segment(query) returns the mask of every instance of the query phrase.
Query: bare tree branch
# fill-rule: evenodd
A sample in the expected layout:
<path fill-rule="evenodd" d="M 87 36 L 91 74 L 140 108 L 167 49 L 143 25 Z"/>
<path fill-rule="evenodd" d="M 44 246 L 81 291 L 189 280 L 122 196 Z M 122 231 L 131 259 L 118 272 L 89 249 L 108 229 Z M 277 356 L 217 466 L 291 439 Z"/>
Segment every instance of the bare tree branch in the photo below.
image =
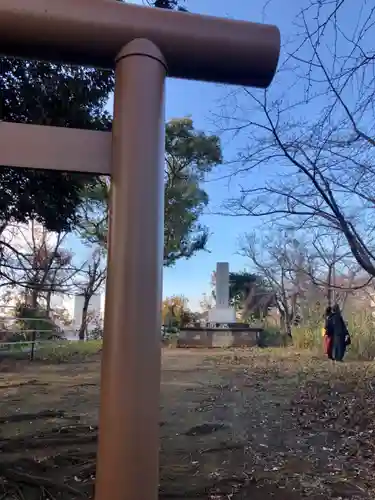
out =
<path fill-rule="evenodd" d="M 362 269 L 371 276 L 375 276 L 375 220 L 373 187 L 375 178 L 373 150 L 375 144 L 373 123 L 375 96 L 375 54 L 371 35 L 375 22 L 375 7 L 365 2 L 353 4 L 345 0 L 306 0 L 294 24 L 295 33 L 284 49 L 288 56 L 281 64 L 282 72 L 277 85 L 262 93 L 245 89 L 230 96 L 230 111 L 224 102 L 220 117 L 222 130 L 242 137 L 246 145 L 239 154 L 240 164 L 234 165 L 231 175 L 241 179 L 240 193 L 225 203 L 224 213 L 234 216 L 262 217 L 271 224 L 294 230 L 325 228 L 344 236 L 347 249 Z"/>

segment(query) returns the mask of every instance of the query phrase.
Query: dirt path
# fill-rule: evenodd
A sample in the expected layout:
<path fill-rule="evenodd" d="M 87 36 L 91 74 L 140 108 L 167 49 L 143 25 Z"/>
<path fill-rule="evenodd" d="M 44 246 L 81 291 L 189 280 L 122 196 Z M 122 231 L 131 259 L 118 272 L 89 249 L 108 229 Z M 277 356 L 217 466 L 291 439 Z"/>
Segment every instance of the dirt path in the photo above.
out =
<path fill-rule="evenodd" d="M 204 484 L 207 492 L 214 485 L 219 487 L 219 498 L 226 498 L 224 494 L 237 498 L 290 500 L 309 497 L 315 499 L 339 498 L 351 499 L 374 498 L 375 476 L 372 433 L 375 429 L 373 422 L 375 401 L 371 383 L 375 371 L 371 364 L 347 364 L 335 367 L 324 360 L 292 352 L 257 352 L 250 353 L 238 352 L 202 360 L 200 370 L 184 376 L 193 385 L 184 391 L 168 395 L 165 384 L 164 393 L 175 413 L 169 428 L 164 429 L 162 463 L 179 491 L 186 486 L 186 477 L 190 476 L 189 490 L 193 498 L 208 498 L 201 495 Z M 179 380 L 185 364 L 190 361 L 188 356 L 179 359 Z M 204 427 L 205 422 L 220 422 L 224 426 L 210 431 L 209 426 Z M 188 431 L 188 437 L 181 431 L 199 424 L 195 434 Z M 180 471 L 182 460 L 188 450 L 191 458 Z M 172 459 L 181 456 L 174 473 Z M 178 435 L 170 434 L 171 427 Z M 194 497 L 194 491 L 201 496 Z M 167 369 L 164 374 L 168 381 Z"/>
<path fill-rule="evenodd" d="M 305 498 L 320 500 L 332 498 L 356 500 L 375 497 L 375 466 L 373 433 L 375 429 L 375 398 L 372 384 L 375 374 L 372 364 L 351 363 L 335 366 L 318 358 L 289 351 L 246 351 L 220 352 L 173 350 L 165 349 L 163 356 L 163 374 L 161 408 L 161 498 L 176 500 L 186 498 L 209 499 L 295 500 Z M 53 491 L 54 498 L 78 498 L 79 494 L 90 494 L 95 475 L 95 459 L 99 387 L 99 359 L 86 362 L 56 365 L 19 363 L 8 367 L 1 362 L 0 405 L 0 451 L 2 455 L 0 474 L 11 480 L 2 486 L 9 488 L 15 484 L 24 489 L 24 498 L 40 498 L 40 491 L 19 475 L 25 473 L 51 479 L 42 485 L 42 491 Z M 56 486 L 59 482 L 61 487 L 59 497 Z"/>

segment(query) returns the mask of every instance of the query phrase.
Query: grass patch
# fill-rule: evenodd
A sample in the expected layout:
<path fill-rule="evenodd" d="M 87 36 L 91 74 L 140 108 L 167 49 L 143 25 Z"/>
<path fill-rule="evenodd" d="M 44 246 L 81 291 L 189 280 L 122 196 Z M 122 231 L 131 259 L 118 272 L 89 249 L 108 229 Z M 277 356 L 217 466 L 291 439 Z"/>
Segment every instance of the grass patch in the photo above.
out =
<path fill-rule="evenodd" d="M 84 360 L 89 357 L 99 353 L 102 346 L 102 340 L 91 340 L 84 342 L 72 342 L 66 341 L 47 344 L 41 347 L 35 351 L 35 360 L 46 361 L 53 363 L 59 363 L 70 362 L 73 360 Z"/>
<path fill-rule="evenodd" d="M 346 320 L 352 343 L 348 350 L 348 358 L 359 360 L 375 360 L 375 318 L 370 314 L 366 312 L 358 312 L 350 314 L 344 314 L 344 319 Z M 315 321 L 308 324 L 303 324 L 293 329 L 293 338 L 294 346 L 298 349 L 318 350 L 322 351 L 323 347 L 322 329 L 324 323 L 322 318 L 320 321 Z"/>

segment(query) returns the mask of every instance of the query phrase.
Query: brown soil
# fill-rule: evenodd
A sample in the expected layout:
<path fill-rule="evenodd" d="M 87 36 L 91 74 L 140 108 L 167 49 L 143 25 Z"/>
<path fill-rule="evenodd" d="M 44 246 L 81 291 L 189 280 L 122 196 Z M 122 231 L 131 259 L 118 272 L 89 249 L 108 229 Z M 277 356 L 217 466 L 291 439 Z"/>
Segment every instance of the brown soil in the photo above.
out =
<path fill-rule="evenodd" d="M 175 500 L 187 498 L 202 499 L 296 500 L 301 499 L 375 499 L 375 395 L 373 387 L 375 368 L 371 363 L 345 363 L 336 365 L 307 353 L 299 353 L 292 350 L 213 351 L 165 349 L 163 355 L 163 375 L 161 409 L 161 479 L 160 498 Z M 91 497 L 95 475 L 95 459 L 99 394 L 99 357 L 87 360 L 58 364 L 1 361 L 0 404 L 0 499 L 71 499 Z"/>

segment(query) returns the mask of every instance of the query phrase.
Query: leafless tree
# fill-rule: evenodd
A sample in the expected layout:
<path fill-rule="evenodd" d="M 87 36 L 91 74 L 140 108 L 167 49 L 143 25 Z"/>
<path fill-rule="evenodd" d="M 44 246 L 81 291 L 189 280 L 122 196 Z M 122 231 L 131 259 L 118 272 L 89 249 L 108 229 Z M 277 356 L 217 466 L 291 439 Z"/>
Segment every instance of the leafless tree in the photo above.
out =
<path fill-rule="evenodd" d="M 306 0 L 294 24 L 293 33 L 283 51 L 285 55 L 279 74 L 270 90 L 261 92 L 244 89 L 231 93 L 221 112 L 223 127 L 229 132 L 241 135 L 246 138 L 246 146 L 239 154 L 237 165 L 233 173 L 243 180 L 239 195 L 228 201 L 225 208 L 228 214 L 263 217 L 287 228 L 323 228 L 343 234 L 348 248 L 358 264 L 371 276 L 375 276 L 375 220 L 373 187 L 375 176 L 373 161 L 374 136 L 374 70 L 375 54 L 372 38 L 375 10 L 371 3 L 362 1 L 355 3 L 344 0 Z"/>
<path fill-rule="evenodd" d="M 81 321 L 78 334 L 81 341 L 85 340 L 89 317 L 89 309 L 91 298 L 102 289 L 106 278 L 106 262 L 104 250 L 101 248 L 97 248 L 92 252 L 91 256 L 83 266 L 79 270 L 77 278 L 75 281 L 75 289 L 78 295 L 83 296 L 83 303 Z"/>
<path fill-rule="evenodd" d="M 373 277 L 368 275 L 355 260 L 346 243 L 345 239 L 341 233 L 324 232 L 320 232 L 314 235 L 311 241 L 309 250 L 310 254 L 310 261 L 314 263 L 308 272 L 308 276 L 317 287 L 324 291 L 324 295 L 328 306 L 332 306 L 335 303 L 339 303 L 344 310 L 347 299 L 359 291 L 367 288 L 372 285 Z"/>
<path fill-rule="evenodd" d="M 56 293 L 66 293 L 71 285 L 71 280 L 77 271 L 72 262 L 73 256 L 71 252 L 63 248 L 66 237 L 66 233 L 50 233 L 34 221 L 27 225 L 8 226 L 6 231 L 3 231 L 0 246 L 2 250 L 0 271 L 3 286 L 11 286 L 24 297 L 24 303 L 35 310 L 42 305 L 48 316 L 51 306 L 51 296 Z"/>
<path fill-rule="evenodd" d="M 298 320 L 299 312 L 299 299 L 306 293 L 305 268 L 309 265 L 306 261 L 305 254 L 297 241 L 291 236 L 285 233 L 271 234 L 263 238 L 259 238 L 253 233 L 244 236 L 241 243 L 241 254 L 249 260 L 255 273 L 261 277 L 269 288 L 274 293 L 275 303 L 280 316 L 281 325 L 286 334 L 291 337 L 293 323 Z"/>

